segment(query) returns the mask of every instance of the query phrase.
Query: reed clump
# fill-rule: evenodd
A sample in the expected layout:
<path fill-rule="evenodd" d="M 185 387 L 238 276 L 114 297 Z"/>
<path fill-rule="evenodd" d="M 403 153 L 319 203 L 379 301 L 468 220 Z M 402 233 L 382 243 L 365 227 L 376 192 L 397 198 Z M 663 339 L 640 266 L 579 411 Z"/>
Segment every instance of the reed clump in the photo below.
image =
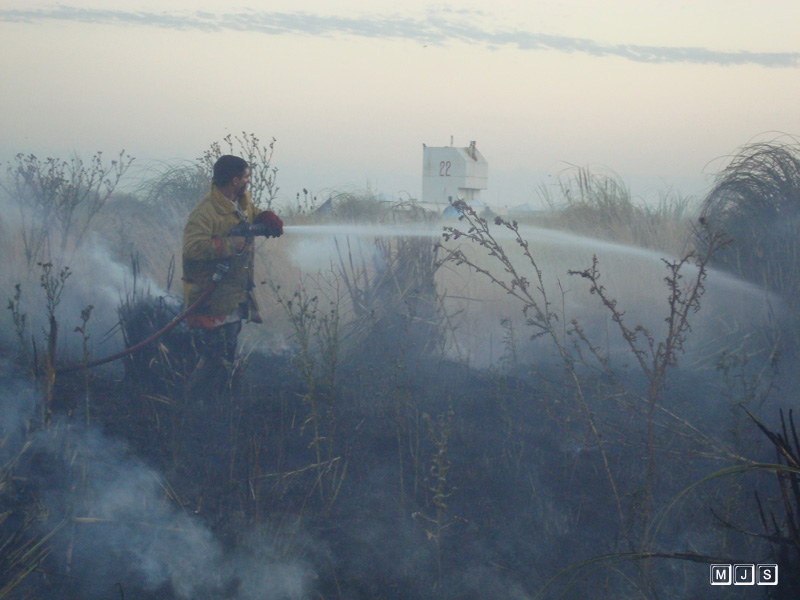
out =
<path fill-rule="evenodd" d="M 742 147 L 732 156 L 729 163 L 718 175 L 713 187 L 704 200 L 702 209 L 703 217 L 713 227 L 726 232 L 733 242 L 714 257 L 714 265 L 778 295 L 788 309 L 791 323 L 783 325 L 779 316 L 770 333 L 773 343 L 783 347 L 788 343 L 795 349 L 800 341 L 794 333 L 800 318 L 800 144 L 796 139 L 749 144 Z M 777 314 L 785 307 L 773 306 Z"/>
<path fill-rule="evenodd" d="M 539 190 L 540 199 L 550 208 L 529 218 L 518 216 L 520 220 L 529 220 L 539 225 L 663 252 L 675 256 L 685 253 L 692 229 L 691 225 L 696 212 L 693 199 L 672 191 L 664 192 L 656 203 L 637 202 L 632 196 L 630 190 L 617 174 L 591 170 L 587 167 L 575 167 L 562 174 L 553 188 L 543 187 Z"/>

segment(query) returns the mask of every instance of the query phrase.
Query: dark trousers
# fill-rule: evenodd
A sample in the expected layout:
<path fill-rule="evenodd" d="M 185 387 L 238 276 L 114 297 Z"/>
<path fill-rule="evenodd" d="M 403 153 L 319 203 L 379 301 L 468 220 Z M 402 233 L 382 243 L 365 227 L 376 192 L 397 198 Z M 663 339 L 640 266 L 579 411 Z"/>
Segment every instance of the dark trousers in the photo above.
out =
<path fill-rule="evenodd" d="M 231 405 L 230 398 L 233 388 L 234 363 L 236 356 L 237 338 L 241 328 L 241 321 L 227 324 L 211 329 L 197 329 L 192 331 L 193 340 L 200 357 L 186 384 L 184 405 L 182 446 L 184 451 L 182 466 L 187 472 L 187 478 L 193 480 L 198 489 L 192 493 L 205 508 L 215 505 L 219 500 L 225 483 L 229 433 L 227 429 Z"/>
<path fill-rule="evenodd" d="M 196 348 L 200 356 L 195 368 L 187 381 L 186 390 L 186 401 L 191 402 L 210 400 L 209 394 L 217 395 L 228 382 L 236 353 L 238 335 L 242 326 L 240 321 L 232 323 L 228 323 L 212 329 L 196 329 L 192 331 L 192 337 Z"/>
<path fill-rule="evenodd" d="M 233 323 L 229 323 L 210 329 L 195 329 L 192 333 L 193 340 L 198 351 L 201 357 L 212 362 L 223 359 L 229 362 L 234 362 L 238 336 L 242 327 L 241 320 Z"/>

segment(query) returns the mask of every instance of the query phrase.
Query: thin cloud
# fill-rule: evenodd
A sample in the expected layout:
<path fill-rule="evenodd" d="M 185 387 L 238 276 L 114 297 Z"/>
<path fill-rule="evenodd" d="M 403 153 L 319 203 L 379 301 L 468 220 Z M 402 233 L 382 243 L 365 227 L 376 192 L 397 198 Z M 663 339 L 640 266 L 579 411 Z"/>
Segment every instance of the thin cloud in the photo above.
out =
<path fill-rule="evenodd" d="M 0 20 L 33 24 L 46 21 L 59 21 L 114 25 L 145 25 L 177 30 L 194 30 L 214 32 L 229 31 L 250 32 L 271 35 L 299 34 L 325 37 L 341 35 L 375 39 L 398 39 L 438 45 L 454 41 L 483 45 L 490 48 L 513 47 L 527 51 L 549 51 L 584 54 L 597 57 L 617 57 L 641 63 L 679 63 L 712 64 L 724 66 L 751 64 L 767 67 L 784 67 L 795 68 L 800 65 L 800 52 L 784 52 L 720 51 L 699 47 L 648 46 L 629 44 L 607 44 L 589 39 L 545 34 L 518 30 L 491 31 L 465 23 L 463 18 L 471 16 L 462 12 L 446 11 L 431 14 L 425 19 L 371 16 L 355 18 L 280 12 L 248 11 L 218 14 L 200 11 L 184 14 L 118 10 L 87 9 L 63 6 L 54 9 L 28 10 L 0 10 Z"/>

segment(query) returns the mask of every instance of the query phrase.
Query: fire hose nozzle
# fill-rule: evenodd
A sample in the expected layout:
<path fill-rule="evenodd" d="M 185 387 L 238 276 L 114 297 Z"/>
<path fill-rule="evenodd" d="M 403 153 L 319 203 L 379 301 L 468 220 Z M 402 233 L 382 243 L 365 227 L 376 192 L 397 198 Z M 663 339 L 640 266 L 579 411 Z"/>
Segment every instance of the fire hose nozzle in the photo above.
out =
<path fill-rule="evenodd" d="M 214 283 L 218 283 L 222 280 L 229 269 L 229 264 L 222 262 L 217 264 L 214 274 L 212 276 L 212 280 Z"/>

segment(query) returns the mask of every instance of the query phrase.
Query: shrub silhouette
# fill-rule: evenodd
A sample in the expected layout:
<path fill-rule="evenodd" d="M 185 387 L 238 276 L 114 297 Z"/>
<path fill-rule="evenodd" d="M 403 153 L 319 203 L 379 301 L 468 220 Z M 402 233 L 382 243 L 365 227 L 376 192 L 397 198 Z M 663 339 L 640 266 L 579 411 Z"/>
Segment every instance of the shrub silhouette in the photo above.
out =
<path fill-rule="evenodd" d="M 800 305 L 796 295 L 800 287 L 800 183 L 800 144 L 769 142 L 744 146 L 719 175 L 716 182 L 704 201 L 702 214 L 713 228 L 724 230 L 734 242 L 716 254 L 714 260 L 717 266 L 781 295 L 788 303 L 796 316 Z"/>

